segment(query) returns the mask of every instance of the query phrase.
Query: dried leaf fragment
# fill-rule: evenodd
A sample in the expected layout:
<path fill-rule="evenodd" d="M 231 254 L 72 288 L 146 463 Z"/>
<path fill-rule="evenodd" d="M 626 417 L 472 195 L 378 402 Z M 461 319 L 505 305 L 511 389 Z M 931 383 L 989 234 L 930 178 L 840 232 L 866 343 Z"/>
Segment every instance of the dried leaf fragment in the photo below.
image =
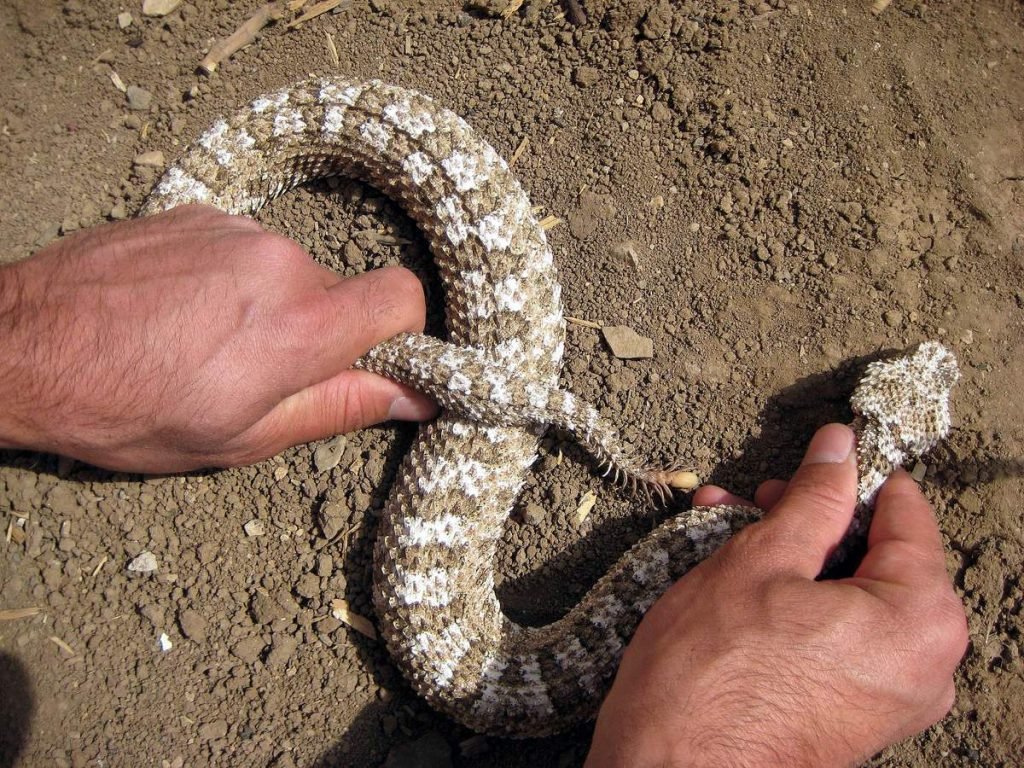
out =
<path fill-rule="evenodd" d="M 39 614 L 42 609 L 38 607 L 26 607 L 28 608 L 4 609 L 0 610 L 0 621 L 10 621 L 33 617 Z"/>
<path fill-rule="evenodd" d="M 597 494 L 592 490 L 585 493 L 581 498 L 580 502 L 575 512 L 575 521 L 576 525 L 580 525 L 585 521 L 596 504 L 597 500 Z"/>
<path fill-rule="evenodd" d="M 352 612 L 345 600 L 339 598 L 331 601 L 331 615 L 338 620 L 367 637 L 373 640 L 377 640 L 377 634 L 371 622 L 366 618 Z"/>

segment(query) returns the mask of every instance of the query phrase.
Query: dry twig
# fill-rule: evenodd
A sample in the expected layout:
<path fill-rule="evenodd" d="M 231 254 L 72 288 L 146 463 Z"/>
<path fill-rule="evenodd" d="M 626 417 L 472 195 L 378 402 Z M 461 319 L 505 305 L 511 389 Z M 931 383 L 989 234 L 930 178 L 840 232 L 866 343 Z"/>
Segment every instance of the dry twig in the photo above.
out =
<path fill-rule="evenodd" d="M 508 163 L 509 167 L 513 167 L 529 145 L 529 137 L 525 136 L 514 151 Z"/>
<path fill-rule="evenodd" d="M 352 5 L 352 0 L 324 0 L 312 6 L 300 16 L 288 23 L 287 28 L 292 29 L 316 17 L 334 9 L 338 8 L 342 10 L 347 9 Z"/>
<path fill-rule="evenodd" d="M 592 321 L 571 316 L 565 316 L 566 321 L 571 324 L 593 329 L 598 329 L 603 328 L 601 324 Z"/>
<path fill-rule="evenodd" d="M 262 29 L 272 22 L 282 18 L 286 11 L 286 7 L 293 3 L 287 3 L 282 0 L 276 0 L 263 6 L 231 35 L 215 44 L 208 54 L 199 64 L 199 68 L 207 74 L 212 74 L 218 67 L 220 63 L 255 40 Z"/>
<path fill-rule="evenodd" d="M 340 66 L 340 60 L 336 46 L 333 37 L 330 33 L 326 33 L 326 40 L 329 54 L 333 63 L 334 67 Z"/>

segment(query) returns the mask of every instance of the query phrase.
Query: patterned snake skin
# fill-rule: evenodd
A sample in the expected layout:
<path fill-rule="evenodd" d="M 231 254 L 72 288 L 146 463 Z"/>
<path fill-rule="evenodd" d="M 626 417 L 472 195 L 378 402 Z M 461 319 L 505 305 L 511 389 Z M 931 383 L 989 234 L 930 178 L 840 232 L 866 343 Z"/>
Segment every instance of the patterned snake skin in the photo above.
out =
<path fill-rule="evenodd" d="M 425 336 L 401 335 L 375 348 L 357 364 L 422 389 L 446 407 L 440 418 L 422 428 L 399 473 L 380 524 L 375 553 L 374 601 L 380 630 L 394 660 L 415 689 L 434 706 L 476 731 L 515 737 L 550 735 L 594 714 L 613 677 L 622 650 L 645 611 L 668 586 L 760 513 L 747 507 L 697 508 L 669 520 L 627 552 L 567 616 L 541 629 L 516 625 L 504 615 L 494 593 L 493 563 L 497 540 L 537 453 L 539 435 L 549 424 L 571 433 L 603 463 L 637 483 L 663 491 L 667 476 L 636 463 L 593 407 L 557 387 L 563 352 L 564 324 L 552 255 L 526 196 L 504 161 L 460 118 L 420 93 L 381 83 L 318 78 L 263 97 L 230 118 L 217 121 L 162 179 L 142 209 L 148 215 L 184 203 L 206 203 L 236 214 L 252 214 L 273 197 L 304 181 L 341 174 L 370 182 L 404 206 L 428 238 L 446 291 L 449 344 Z M 861 398 L 862 498 L 867 499 L 893 467 L 949 430 L 948 392 L 957 374 L 954 358 L 938 344 L 924 344 L 914 357 L 875 368 Z"/>

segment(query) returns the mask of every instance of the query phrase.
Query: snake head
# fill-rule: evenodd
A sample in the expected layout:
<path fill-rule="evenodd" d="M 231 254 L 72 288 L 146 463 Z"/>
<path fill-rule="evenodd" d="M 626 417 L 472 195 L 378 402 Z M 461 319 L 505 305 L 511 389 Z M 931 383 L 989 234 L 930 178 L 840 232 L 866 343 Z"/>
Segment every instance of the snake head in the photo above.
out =
<path fill-rule="evenodd" d="M 875 362 L 868 365 L 864 376 L 851 398 L 851 405 L 855 413 L 864 418 L 866 423 L 889 434 L 895 443 L 909 455 L 918 455 L 925 452 L 947 435 L 951 425 L 949 402 L 952 388 L 960 376 L 956 359 L 952 352 L 938 342 L 931 341 L 920 344 L 913 354 L 892 360 Z"/>

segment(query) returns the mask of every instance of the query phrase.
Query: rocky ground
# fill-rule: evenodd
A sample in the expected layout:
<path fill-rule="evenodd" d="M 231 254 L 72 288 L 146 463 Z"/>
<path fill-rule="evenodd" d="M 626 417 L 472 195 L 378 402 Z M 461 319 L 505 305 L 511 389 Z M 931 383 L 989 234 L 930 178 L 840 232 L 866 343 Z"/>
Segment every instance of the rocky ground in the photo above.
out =
<path fill-rule="evenodd" d="M 643 452 L 690 463 L 701 477 L 748 494 L 765 476 L 787 476 L 816 425 L 848 416 L 844 402 L 864 358 L 935 337 L 954 348 L 962 364 L 953 435 L 929 460 L 925 488 L 941 514 L 950 570 L 970 612 L 971 644 L 958 678 L 958 703 L 943 723 L 875 758 L 878 766 L 1017 765 L 1024 751 L 1021 478 L 1023 434 L 1019 400 L 1024 381 L 1024 6 L 1017 0 L 896 0 L 875 17 L 867 0 L 829 3 L 777 0 L 674 2 L 529 0 L 505 20 L 499 2 L 356 0 L 289 31 L 282 20 L 208 77 L 195 71 L 206 51 L 258 9 L 259 1 L 187 0 L 165 17 L 144 16 L 140 2 L 13 0 L 0 4 L 0 259 L 19 259 L 64 233 L 133 215 L 158 175 L 215 117 L 311 73 L 380 78 L 427 92 L 465 117 L 508 158 L 537 206 L 563 222 L 550 230 L 568 315 L 601 324 L 630 326 L 653 342 L 653 359 L 616 360 L 593 327 L 570 324 L 564 384 L 598 403 Z M 348 765 L 575 766 L 586 755 L 590 725 L 555 738 L 515 743 L 475 736 L 434 713 L 405 686 L 380 643 L 336 618 L 338 601 L 370 620 L 371 546 L 390 477 L 410 440 L 409 429 L 386 426 L 292 450 L 252 468 L 169 477 L 115 475 L 51 456 L 0 453 L 0 753 L 18 766 Z M 577 452 L 551 436 L 527 493 L 511 517 L 497 563 L 502 601 L 513 616 L 536 624 L 563 613 L 622 550 L 669 510 L 648 509 L 602 483 Z M 268 206 L 261 219 L 345 274 L 396 262 L 416 265 L 431 280 L 425 245 L 410 221 L 377 191 L 347 180 L 297 190 Z M 591 489 L 598 502 L 583 520 L 576 508 Z"/>

